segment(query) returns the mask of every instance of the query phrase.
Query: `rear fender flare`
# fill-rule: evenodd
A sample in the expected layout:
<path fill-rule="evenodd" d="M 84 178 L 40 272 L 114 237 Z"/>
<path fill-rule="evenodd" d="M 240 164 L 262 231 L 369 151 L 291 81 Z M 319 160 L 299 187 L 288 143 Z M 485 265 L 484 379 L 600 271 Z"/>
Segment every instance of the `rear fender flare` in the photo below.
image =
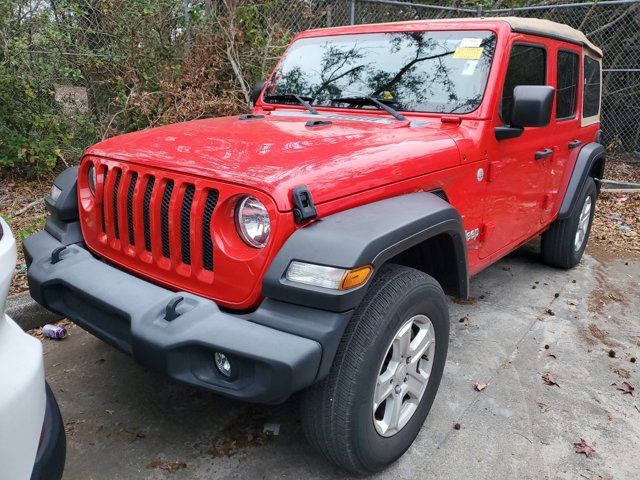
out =
<path fill-rule="evenodd" d="M 604 167 L 604 158 L 606 153 L 604 147 L 596 141 L 583 145 L 579 153 L 560 208 L 558 219 L 563 220 L 569 218 L 575 213 L 575 209 L 580 208 L 578 196 L 589 177 L 602 175 Z M 598 190 L 599 193 L 599 182 L 597 182 Z"/>

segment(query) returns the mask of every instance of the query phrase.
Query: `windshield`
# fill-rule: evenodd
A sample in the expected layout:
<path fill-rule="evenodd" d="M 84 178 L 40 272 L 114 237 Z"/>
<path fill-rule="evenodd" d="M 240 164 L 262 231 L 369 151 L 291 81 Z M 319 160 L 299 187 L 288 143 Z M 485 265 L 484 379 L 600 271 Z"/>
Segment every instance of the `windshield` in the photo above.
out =
<path fill-rule="evenodd" d="M 362 108 L 377 108 L 369 102 L 357 102 L 353 100 L 367 96 L 383 101 L 397 110 L 440 113 L 467 113 L 476 109 L 481 103 L 495 47 L 495 35 L 488 31 L 432 31 L 359 34 L 299 39 L 291 46 L 282 60 L 265 92 L 264 101 L 272 103 L 296 103 L 282 98 L 292 93 L 309 100 L 315 106 Z"/>

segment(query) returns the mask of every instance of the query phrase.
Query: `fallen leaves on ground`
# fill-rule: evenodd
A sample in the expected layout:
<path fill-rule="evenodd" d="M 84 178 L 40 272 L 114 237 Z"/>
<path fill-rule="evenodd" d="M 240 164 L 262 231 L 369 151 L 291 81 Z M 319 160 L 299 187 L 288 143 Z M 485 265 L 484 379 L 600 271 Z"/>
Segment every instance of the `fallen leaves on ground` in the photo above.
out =
<path fill-rule="evenodd" d="M 259 446 L 264 444 L 273 437 L 264 431 L 264 426 L 268 419 L 267 414 L 262 410 L 253 406 L 249 406 L 242 411 L 235 420 L 225 427 L 222 438 L 217 442 L 214 448 L 210 453 L 213 457 L 232 456 L 242 449 L 252 446 Z"/>
<path fill-rule="evenodd" d="M 580 439 L 580 441 L 573 444 L 575 448 L 575 452 L 578 453 L 583 453 L 588 457 L 595 453 L 595 446 L 589 445 L 584 439 Z"/>
<path fill-rule="evenodd" d="M 625 381 L 620 384 L 615 384 L 617 389 L 623 392 L 623 395 L 626 394 L 634 395 L 635 388 L 628 382 Z"/>
<path fill-rule="evenodd" d="M 475 383 L 474 384 L 474 389 L 479 392 L 483 391 L 487 386 L 487 384 L 477 382 Z"/>
<path fill-rule="evenodd" d="M 596 212 L 589 241 L 589 251 L 599 256 L 610 257 L 625 257 L 640 255 L 640 193 L 629 193 L 601 192 L 596 205 Z M 611 180 L 640 183 L 640 165 L 618 161 L 608 161 L 604 175 L 605 179 Z"/>
<path fill-rule="evenodd" d="M 24 208 L 48 194 L 55 176 L 55 174 L 43 176 L 39 179 L 28 180 L 17 178 L 0 178 L 0 214 L 8 223 L 16 240 L 18 252 L 18 259 L 16 264 L 15 273 L 9 294 L 13 295 L 27 290 L 26 266 L 22 249 L 22 240 L 27 236 L 42 228 L 48 215 L 43 201 L 38 202 L 25 211 Z"/>
<path fill-rule="evenodd" d="M 174 473 L 181 469 L 187 468 L 187 464 L 183 462 L 177 462 L 179 461 L 171 462 L 164 462 L 159 459 L 155 459 L 146 466 L 147 469 L 154 469 L 158 468 L 166 471 L 170 473 Z"/>
<path fill-rule="evenodd" d="M 547 371 L 542 373 L 541 376 L 543 380 L 547 385 L 560 387 L 558 383 L 556 381 L 551 373 Z"/>

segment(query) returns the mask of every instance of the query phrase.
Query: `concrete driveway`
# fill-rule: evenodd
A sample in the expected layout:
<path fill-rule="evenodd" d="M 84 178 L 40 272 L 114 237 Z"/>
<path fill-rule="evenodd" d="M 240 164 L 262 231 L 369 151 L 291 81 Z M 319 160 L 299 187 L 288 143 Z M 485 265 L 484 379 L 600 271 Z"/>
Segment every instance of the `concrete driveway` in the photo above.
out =
<path fill-rule="evenodd" d="M 374 479 L 457 479 L 480 478 L 503 479 L 636 479 L 640 474 L 640 388 L 633 396 L 615 388 L 624 381 L 640 387 L 640 369 L 633 360 L 640 355 L 640 261 L 614 260 L 602 263 L 587 255 L 579 267 L 569 272 L 541 266 L 534 248 L 527 245 L 471 280 L 473 301 L 451 304 L 452 336 L 443 382 L 429 417 L 413 446 L 401 460 Z M 183 386 L 133 364 L 129 358 L 72 325 L 69 338 L 60 342 L 45 340 L 47 377 L 57 396 L 69 431 L 65 480 L 172 479 L 301 479 L 345 478 L 345 474 L 322 459 L 306 444 L 298 419 L 297 399 L 276 407 L 246 405 Z M 575 453 L 573 444 L 582 438 L 597 450 L 591 457 Z M 264 424 L 280 424 L 279 436 L 266 436 L 263 432 Z M 558 386 L 546 385 L 540 375 L 550 371 Z M 474 391 L 474 382 L 489 384 L 483 392 Z"/>

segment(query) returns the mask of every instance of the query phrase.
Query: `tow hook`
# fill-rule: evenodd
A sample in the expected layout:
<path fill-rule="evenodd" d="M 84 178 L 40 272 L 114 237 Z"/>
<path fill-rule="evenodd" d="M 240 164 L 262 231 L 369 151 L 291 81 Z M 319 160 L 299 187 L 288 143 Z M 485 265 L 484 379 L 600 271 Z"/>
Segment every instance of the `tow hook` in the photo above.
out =
<path fill-rule="evenodd" d="M 51 264 L 56 264 L 61 261 L 61 259 L 60 254 L 67 248 L 66 244 L 65 246 L 61 246 L 55 249 L 51 254 Z"/>
<path fill-rule="evenodd" d="M 181 296 L 178 296 L 171 299 L 166 306 L 165 311 L 165 317 L 164 317 L 166 321 L 173 321 L 181 315 L 176 311 L 177 307 L 185 298 Z"/>

